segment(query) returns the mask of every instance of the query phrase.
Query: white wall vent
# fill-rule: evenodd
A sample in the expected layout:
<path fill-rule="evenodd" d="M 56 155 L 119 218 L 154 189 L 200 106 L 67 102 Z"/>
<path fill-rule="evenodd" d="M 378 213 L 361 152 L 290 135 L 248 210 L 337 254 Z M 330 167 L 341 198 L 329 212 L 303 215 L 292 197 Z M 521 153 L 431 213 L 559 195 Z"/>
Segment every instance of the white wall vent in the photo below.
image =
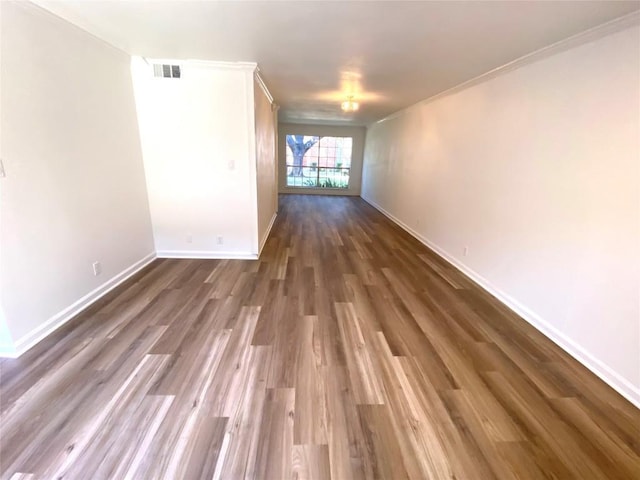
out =
<path fill-rule="evenodd" d="M 165 78 L 180 78 L 181 74 L 181 70 L 179 65 L 155 64 L 153 64 L 154 73 L 154 77 Z"/>

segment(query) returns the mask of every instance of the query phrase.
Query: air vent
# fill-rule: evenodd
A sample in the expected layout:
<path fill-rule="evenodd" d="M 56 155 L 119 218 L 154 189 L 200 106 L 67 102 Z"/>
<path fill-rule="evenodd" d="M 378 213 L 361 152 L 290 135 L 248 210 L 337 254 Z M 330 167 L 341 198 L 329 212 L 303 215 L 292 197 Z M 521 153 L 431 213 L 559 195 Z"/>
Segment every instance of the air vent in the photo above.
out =
<path fill-rule="evenodd" d="M 153 64 L 154 72 L 154 77 L 163 78 L 180 78 L 181 74 L 181 70 L 179 65 Z"/>

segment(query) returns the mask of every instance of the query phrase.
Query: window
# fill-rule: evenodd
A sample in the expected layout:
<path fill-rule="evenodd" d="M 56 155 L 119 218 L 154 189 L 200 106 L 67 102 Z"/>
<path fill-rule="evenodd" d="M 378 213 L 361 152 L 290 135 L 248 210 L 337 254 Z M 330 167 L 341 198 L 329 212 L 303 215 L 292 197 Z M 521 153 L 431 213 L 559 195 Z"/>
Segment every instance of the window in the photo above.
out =
<path fill-rule="evenodd" d="M 348 189 L 349 185 L 353 139 L 349 137 L 341 137 L 290 135 L 286 135 L 287 146 L 286 151 L 287 187 Z"/>

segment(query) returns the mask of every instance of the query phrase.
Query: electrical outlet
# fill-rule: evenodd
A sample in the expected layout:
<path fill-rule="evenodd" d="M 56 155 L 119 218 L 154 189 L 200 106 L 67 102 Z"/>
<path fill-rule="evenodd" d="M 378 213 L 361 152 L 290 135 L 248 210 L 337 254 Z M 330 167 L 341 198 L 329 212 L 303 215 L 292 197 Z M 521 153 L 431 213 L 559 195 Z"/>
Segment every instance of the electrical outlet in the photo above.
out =
<path fill-rule="evenodd" d="M 193 243 L 193 238 L 191 234 L 187 234 L 186 238 L 186 242 L 190 244 Z"/>
<path fill-rule="evenodd" d="M 102 270 L 101 263 L 99 262 L 95 262 L 92 264 L 93 270 L 94 277 L 95 276 L 97 276 L 101 274 Z"/>
<path fill-rule="evenodd" d="M 469 247 L 467 246 L 465 246 L 463 250 L 463 256 L 467 256 L 469 252 Z"/>
<path fill-rule="evenodd" d="M 6 177 L 6 175 L 2 159 L 0 159 L 0 178 L 2 178 Z"/>
<path fill-rule="evenodd" d="M 224 236 L 217 236 L 217 244 L 219 245 L 223 245 L 224 242 L 223 237 Z"/>

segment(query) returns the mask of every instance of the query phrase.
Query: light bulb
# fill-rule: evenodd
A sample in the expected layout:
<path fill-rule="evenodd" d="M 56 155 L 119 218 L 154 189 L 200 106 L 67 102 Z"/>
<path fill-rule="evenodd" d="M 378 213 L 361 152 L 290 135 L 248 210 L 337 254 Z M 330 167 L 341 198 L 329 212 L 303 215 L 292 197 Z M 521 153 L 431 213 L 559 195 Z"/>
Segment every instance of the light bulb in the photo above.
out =
<path fill-rule="evenodd" d="M 348 97 L 348 99 L 344 102 L 341 105 L 342 110 L 346 112 L 357 111 L 359 107 L 359 103 L 354 101 L 353 102 L 353 97 Z"/>

